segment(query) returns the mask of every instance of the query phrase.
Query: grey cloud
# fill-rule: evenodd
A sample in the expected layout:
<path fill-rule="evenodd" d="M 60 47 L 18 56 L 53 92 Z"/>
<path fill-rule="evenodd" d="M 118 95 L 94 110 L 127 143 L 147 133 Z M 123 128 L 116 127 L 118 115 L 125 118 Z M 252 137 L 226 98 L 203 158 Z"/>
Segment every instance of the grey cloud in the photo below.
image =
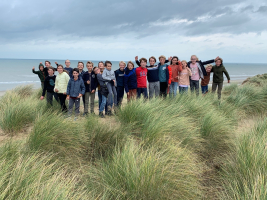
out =
<path fill-rule="evenodd" d="M 39 1 L 27 0 L 20 2 L 13 0 L 0 2 L 0 41 L 5 43 L 14 41 L 41 40 L 48 40 L 52 38 L 63 39 L 66 37 L 82 39 L 88 37 L 92 38 L 97 37 L 105 37 L 109 36 L 116 37 L 120 35 L 131 33 L 137 39 L 164 32 L 173 33 L 181 35 L 196 35 L 229 32 L 235 34 L 250 31 L 249 27 L 242 27 L 249 24 L 251 19 L 244 12 L 254 8 L 249 5 L 243 8 L 243 13 L 235 12 L 231 7 L 239 4 L 243 0 L 226 0 L 222 1 L 216 0 L 205 0 L 205 2 L 196 0 L 187 1 L 181 0 L 167 0 L 163 2 L 160 0 L 137 0 L 133 1 L 129 0 L 103 0 L 93 1 L 83 0 L 79 1 L 69 0 L 62 1 L 42 0 Z M 189 21 L 196 21 L 189 25 L 182 24 L 167 26 L 150 26 L 151 23 L 158 22 L 166 22 L 172 19 L 186 19 Z M 211 19 L 203 22 L 197 20 L 199 16 L 211 16 Z M 259 8 L 259 12 L 263 12 L 265 8 L 263 6 Z M 261 27 L 256 27 L 257 31 L 261 31 Z"/>
<path fill-rule="evenodd" d="M 256 11 L 258 12 L 265 13 L 267 13 L 267 6 L 263 6 L 259 7 L 260 8 Z"/>

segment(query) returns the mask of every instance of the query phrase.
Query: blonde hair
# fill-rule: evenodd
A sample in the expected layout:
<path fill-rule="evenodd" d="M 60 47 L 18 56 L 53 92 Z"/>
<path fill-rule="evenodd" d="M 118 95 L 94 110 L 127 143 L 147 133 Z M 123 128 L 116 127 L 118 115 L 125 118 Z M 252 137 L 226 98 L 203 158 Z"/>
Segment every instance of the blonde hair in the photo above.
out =
<path fill-rule="evenodd" d="M 181 63 L 184 63 L 182 62 L 186 63 L 186 64 L 188 68 L 187 61 L 186 60 L 182 60 Z"/>
<path fill-rule="evenodd" d="M 163 55 L 162 54 L 159 58 L 160 61 L 160 58 L 164 58 L 166 61 L 166 57 Z"/>
<path fill-rule="evenodd" d="M 214 66 L 212 64 L 208 64 L 205 68 L 205 69 L 212 68 Z"/>
<path fill-rule="evenodd" d="M 93 68 L 94 64 L 94 63 L 90 61 L 87 61 L 86 65 L 91 64 Z"/>
<path fill-rule="evenodd" d="M 192 60 L 192 57 L 196 57 L 197 61 L 199 61 L 199 59 L 196 55 L 192 55 L 191 58 Z"/>
<path fill-rule="evenodd" d="M 122 64 L 125 66 L 126 66 L 126 63 L 124 61 L 120 61 L 119 64 L 119 65 Z"/>
<path fill-rule="evenodd" d="M 134 63 L 131 61 L 130 60 L 127 64 L 127 68 L 129 64 L 132 64 L 134 68 Z"/>

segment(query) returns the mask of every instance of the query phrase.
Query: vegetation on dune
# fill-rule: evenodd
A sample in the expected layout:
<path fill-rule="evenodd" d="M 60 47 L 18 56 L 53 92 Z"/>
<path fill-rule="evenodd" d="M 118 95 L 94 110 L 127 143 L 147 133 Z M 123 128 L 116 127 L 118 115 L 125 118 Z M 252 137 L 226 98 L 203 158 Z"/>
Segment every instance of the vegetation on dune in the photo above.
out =
<path fill-rule="evenodd" d="M 22 131 L 29 132 L 26 139 L 13 141 L 2 142 L 0 148 L 0 199 L 217 199 L 265 199 L 267 186 L 266 181 L 266 145 L 267 121 L 266 117 L 267 101 L 267 84 L 263 80 L 264 74 L 241 86 L 233 85 L 224 88 L 222 100 L 218 101 L 216 95 L 210 94 L 197 96 L 193 94 L 179 95 L 175 98 L 145 100 L 141 99 L 132 102 L 125 105 L 117 112 L 117 116 L 100 119 L 96 116 L 83 117 L 76 121 L 65 118 L 62 114 L 58 104 L 54 103 L 53 107 L 47 107 L 46 101 L 40 101 L 40 91 L 33 91 L 30 86 L 20 87 L 6 93 L 0 100 L 0 124 L 3 134 L 16 137 L 17 133 Z M 241 121 L 252 116 L 263 117 L 254 128 L 242 134 L 236 132 Z M 262 82 L 256 86 L 250 82 Z"/>
<path fill-rule="evenodd" d="M 254 127 L 239 137 L 236 141 L 236 145 L 231 154 L 225 162 L 221 176 L 221 180 L 223 187 L 223 192 L 219 195 L 224 199 L 266 199 L 267 195 L 267 179 L 266 181 L 267 173 L 267 156 L 266 152 L 267 146 L 267 117 L 261 121 Z"/>
<path fill-rule="evenodd" d="M 260 75 L 253 76 L 255 77 L 248 78 L 242 83 L 243 85 L 246 84 L 251 84 L 255 86 L 263 86 L 267 84 L 267 73 Z"/>
<path fill-rule="evenodd" d="M 117 149 L 111 158 L 107 160 L 99 160 L 95 168 L 90 171 L 88 175 L 90 177 L 88 184 L 89 188 L 95 188 L 96 196 L 107 199 L 193 199 L 200 198 L 200 185 L 199 181 L 200 173 L 195 157 L 185 149 L 172 145 L 167 145 L 168 147 L 163 150 L 155 147 L 144 149 L 134 141 L 128 141 L 122 150 Z"/>

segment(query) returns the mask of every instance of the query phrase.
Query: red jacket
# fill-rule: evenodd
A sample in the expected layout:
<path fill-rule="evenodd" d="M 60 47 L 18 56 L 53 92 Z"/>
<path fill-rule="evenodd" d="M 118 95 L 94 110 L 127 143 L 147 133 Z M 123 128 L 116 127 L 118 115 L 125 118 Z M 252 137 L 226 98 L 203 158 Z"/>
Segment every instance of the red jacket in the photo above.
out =
<path fill-rule="evenodd" d="M 139 68 L 136 68 L 137 85 L 137 88 L 147 88 L 147 70 L 148 72 L 147 68 L 137 67 Z"/>

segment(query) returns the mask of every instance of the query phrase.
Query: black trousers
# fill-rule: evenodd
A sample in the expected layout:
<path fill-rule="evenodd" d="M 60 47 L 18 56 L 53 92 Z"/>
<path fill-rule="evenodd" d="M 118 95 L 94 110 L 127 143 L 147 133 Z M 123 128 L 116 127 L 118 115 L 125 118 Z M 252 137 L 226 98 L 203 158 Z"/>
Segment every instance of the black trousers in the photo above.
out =
<path fill-rule="evenodd" d="M 58 97 L 61 105 L 62 111 L 63 112 L 67 112 L 66 101 L 66 97 L 68 96 L 62 93 L 58 93 Z"/>
<path fill-rule="evenodd" d="M 160 97 L 167 97 L 167 92 L 168 86 L 167 82 L 160 82 Z"/>
<path fill-rule="evenodd" d="M 117 92 L 117 105 L 120 106 L 122 102 L 124 95 L 124 87 L 119 86 L 116 88 Z"/>

